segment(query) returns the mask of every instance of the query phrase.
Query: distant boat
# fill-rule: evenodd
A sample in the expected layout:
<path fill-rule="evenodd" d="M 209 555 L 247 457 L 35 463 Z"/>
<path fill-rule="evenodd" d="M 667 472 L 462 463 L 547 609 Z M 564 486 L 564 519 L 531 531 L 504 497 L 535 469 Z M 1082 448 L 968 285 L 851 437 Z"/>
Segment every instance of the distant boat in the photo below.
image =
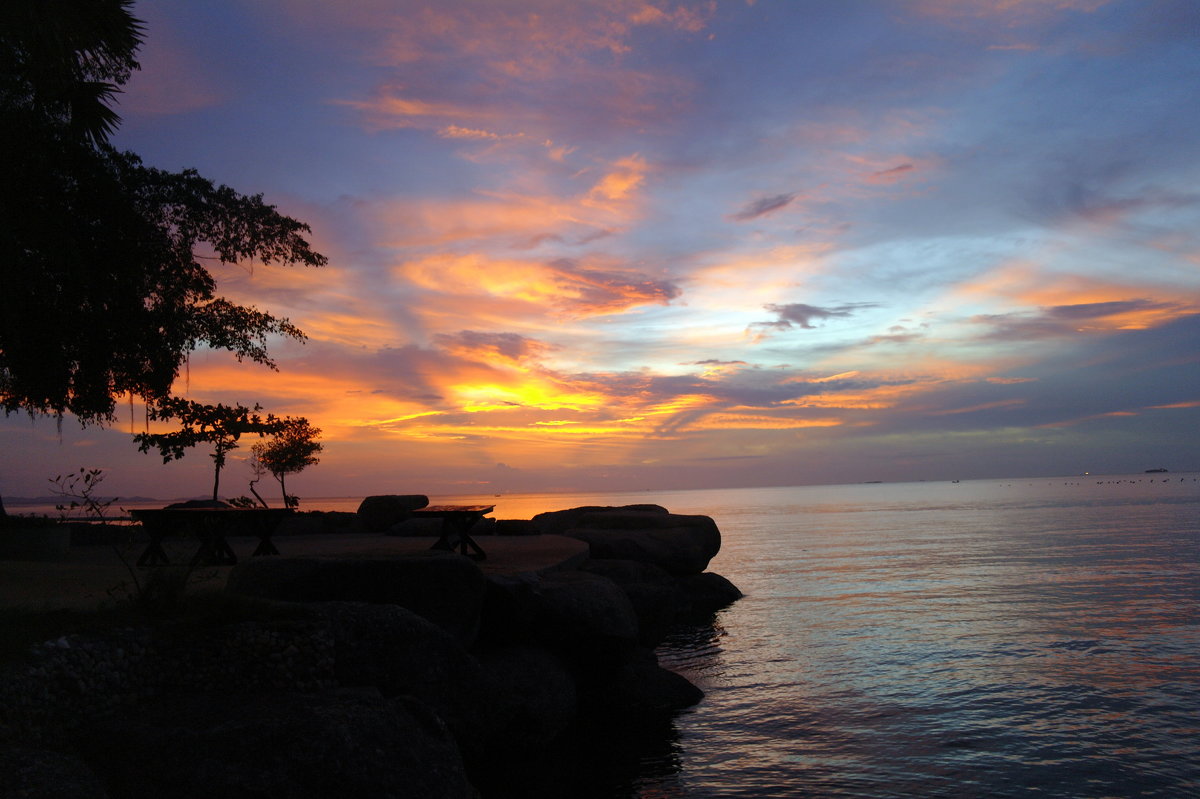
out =
<path fill-rule="evenodd" d="M 1167 473 L 1169 469 L 1163 468 L 1154 468 L 1145 470 L 1145 473 Z"/>

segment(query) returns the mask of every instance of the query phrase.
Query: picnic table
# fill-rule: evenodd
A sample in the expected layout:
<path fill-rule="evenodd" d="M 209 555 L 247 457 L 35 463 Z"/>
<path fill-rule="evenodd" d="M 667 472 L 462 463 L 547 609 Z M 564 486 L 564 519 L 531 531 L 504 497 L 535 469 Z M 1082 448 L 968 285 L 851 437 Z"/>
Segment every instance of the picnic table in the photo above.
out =
<path fill-rule="evenodd" d="M 162 545 L 163 540 L 172 533 L 193 534 L 199 541 L 199 546 L 191 561 L 191 566 L 234 565 L 238 559 L 226 539 L 230 530 L 245 531 L 258 537 L 259 542 L 252 556 L 279 555 L 271 539 L 280 522 L 293 510 L 289 508 L 166 508 L 158 509 L 131 510 L 130 515 L 136 521 L 141 522 L 149 538 L 149 542 L 136 563 L 140 567 L 168 564 L 169 559 Z"/>
<path fill-rule="evenodd" d="M 431 548 L 452 551 L 457 547 L 461 554 L 477 560 L 486 560 L 486 554 L 469 533 L 471 527 L 494 509 L 494 505 L 434 505 L 411 512 L 414 517 L 425 518 L 438 518 L 442 520 L 440 536 Z"/>

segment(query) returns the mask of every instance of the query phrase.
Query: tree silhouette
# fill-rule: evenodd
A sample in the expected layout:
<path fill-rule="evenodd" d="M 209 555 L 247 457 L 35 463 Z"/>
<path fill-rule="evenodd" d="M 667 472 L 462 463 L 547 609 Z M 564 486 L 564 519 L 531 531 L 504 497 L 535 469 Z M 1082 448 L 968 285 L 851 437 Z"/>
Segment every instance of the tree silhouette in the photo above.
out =
<path fill-rule="evenodd" d="M 298 473 L 309 466 L 319 463 L 317 455 L 323 451 L 323 445 L 316 440 L 322 430 L 314 427 L 303 417 L 284 419 L 279 431 L 272 438 L 253 444 L 252 450 L 258 463 L 273 475 L 280 484 L 285 507 L 298 507 L 298 498 L 287 494 L 285 482 L 286 475 Z"/>
<path fill-rule="evenodd" d="M 141 452 L 148 452 L 152 448 L 158 449 L 165 463 L 182 458 L 188 449 L 202 443 L 212 444 L 213 450 L 210 456 L 214 462 L 213 502 L 218 499 L 220 473 L 229 451 L 238 448 L 242 435 L 256 434 L 260 437 L 279 433 L 298 421 L 289 418 L 281 419 L 269 414 L 263 418 L 257 412 L 263 410 L 259 404 L 251 408 L 239 405 L 229 406 L 223 404 L 207 405 L 180 398 L 167 397 L 150 407 L 150 417 L 154 420 L 174 420 L 180 429 L 164 433 L 143 433 L 133 436 Z"/>
<path fill-rule="evenodd" d="M 202 262 L 207 258 L 227 264 L 247 260 L 321 266 L 327 259 L 309 247 L 310 226 L 281 214 L 258 195 L 247 196 L 208 181 L 192 170 L 172 173 L 145 166 L 135 154 L 112 149 L 107 139 L 120 120 L 109 104 L 138 64 L 135 58 L 144 27 L 131 13 L 132 0 L 7 0 L 0 4 L 0 267 L 0 404 L 7 413 L 74 415 L 83 424 L 112 422 L 117 398 L 127 394 L 153 402 L 166 398 L 189 352 L 199 346 L 230 350 L 237 356 L 274 368 L 265 346 L 271 334 L 301 340 L 304 334 L 288 321 L 217 296 L 215 280 Z"/>

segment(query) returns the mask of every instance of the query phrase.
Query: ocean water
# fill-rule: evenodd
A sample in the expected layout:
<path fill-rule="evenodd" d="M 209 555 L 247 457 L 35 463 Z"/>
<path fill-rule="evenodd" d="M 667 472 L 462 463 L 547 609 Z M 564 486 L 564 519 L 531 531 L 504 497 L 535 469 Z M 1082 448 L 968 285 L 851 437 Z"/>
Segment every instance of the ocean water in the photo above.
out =
<path fill-rule="evenodd" d="M 712 514 L 723 532 L 723 549 L 710 568 L 732 579 L 747 595 L 706 626 L 682 631 L 660 649 L 660 659 L 705 689 L 705 701 L 676 718 L 664 739 L 647 743 L 636 768 L 610 787 L 610 797 L 1200 797 L 1200 484 L 1195 474 L 1116 477 L 864 485 L 722 491 L 659 497 L 672 511 Z"/>

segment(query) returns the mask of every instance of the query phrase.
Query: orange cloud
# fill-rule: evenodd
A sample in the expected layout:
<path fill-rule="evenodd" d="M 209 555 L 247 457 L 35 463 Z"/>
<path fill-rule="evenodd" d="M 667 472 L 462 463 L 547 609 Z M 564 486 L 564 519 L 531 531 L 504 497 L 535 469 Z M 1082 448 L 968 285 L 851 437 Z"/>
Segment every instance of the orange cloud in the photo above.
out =
<path fill-rule="evenodd" d="M 397 267 L 398 276 L 423 288 L 460 296 L 491 297 L 516 301 L 537 307 L 536 315 L 540 317 L 549 309 L 557 316 L 575 318 L 618 313 L 643 304 L 666 304 L 680 293 L 670 281 L 661 280 L 614 265 L 602 264 L 595 266 L 560 260 L 546 262 L 514 259 L 494 259 L 483 254 L 447 255 L 432 256 Z M 459 303 L 459 314 L 468 308 Z"/>

